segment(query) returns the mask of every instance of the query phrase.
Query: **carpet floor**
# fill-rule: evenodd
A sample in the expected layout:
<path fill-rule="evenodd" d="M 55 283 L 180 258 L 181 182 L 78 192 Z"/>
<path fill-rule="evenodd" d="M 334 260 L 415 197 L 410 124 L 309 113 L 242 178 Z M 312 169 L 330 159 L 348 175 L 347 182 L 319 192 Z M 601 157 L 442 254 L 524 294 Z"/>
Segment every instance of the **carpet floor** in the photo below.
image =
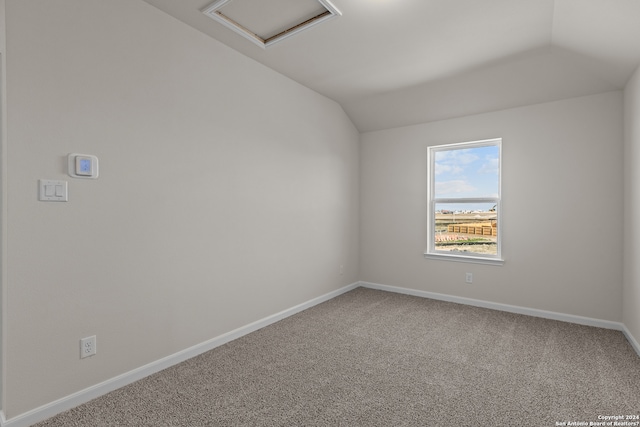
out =
<path fill-rule="evenodd" d="M 601 417 L 640 414 L 640 359 L 621 332 L 362 288 L 359 288 L 37 424 L 36 426 L 432 426 L 557 426 L 564 422 L 587 423 L 607 422 Z M 640 425 L 640 420 L 621 420 L 626 426 Z"/>

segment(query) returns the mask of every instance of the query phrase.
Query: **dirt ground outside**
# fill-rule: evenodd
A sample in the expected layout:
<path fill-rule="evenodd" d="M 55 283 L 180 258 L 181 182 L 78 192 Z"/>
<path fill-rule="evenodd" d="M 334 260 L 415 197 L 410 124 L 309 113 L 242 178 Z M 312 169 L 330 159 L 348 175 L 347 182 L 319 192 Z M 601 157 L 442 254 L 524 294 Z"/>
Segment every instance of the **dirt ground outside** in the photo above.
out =
<path fill-rule="evenodd" d="M 497 254 L 497 236 L 491 236 L 449 232 L 447 227 L 451 224 L 459 225 L 476 223 L 481 222 L 495 225 L 497 217 L 495 212 L 477 212 L 479 213 L 456 214 L 451 213 L 445 214 L 436 214 L 435 223 L 435 248 L 440 251 L 453 251 L 474 254 Z"/>
<path fill-rule="evenodd" d="M 469 244 L 449 245 L 438 245 L 436 242 L 435 249 L 441 251 L 453 251 L 466 253 L 473 254 L 486 254 L 497 255 L 497 245 L 494 241 L 493 243 L 481 244 L 467 245 Z"/>

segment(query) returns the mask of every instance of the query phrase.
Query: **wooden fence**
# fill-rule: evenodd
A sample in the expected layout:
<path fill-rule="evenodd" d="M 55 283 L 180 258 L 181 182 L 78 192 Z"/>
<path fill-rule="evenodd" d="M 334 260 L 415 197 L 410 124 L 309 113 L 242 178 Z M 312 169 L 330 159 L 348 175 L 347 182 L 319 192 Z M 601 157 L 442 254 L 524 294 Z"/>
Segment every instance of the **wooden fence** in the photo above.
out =
<path fill-rule="evenodd" d="M 486 223 L 482 223 L 480 224 L 449 224 L 447 231 L 451 233 L 456 233 L 469 234 L 489 236 L 497 236 L 497 229 L 496 224 Z"/>

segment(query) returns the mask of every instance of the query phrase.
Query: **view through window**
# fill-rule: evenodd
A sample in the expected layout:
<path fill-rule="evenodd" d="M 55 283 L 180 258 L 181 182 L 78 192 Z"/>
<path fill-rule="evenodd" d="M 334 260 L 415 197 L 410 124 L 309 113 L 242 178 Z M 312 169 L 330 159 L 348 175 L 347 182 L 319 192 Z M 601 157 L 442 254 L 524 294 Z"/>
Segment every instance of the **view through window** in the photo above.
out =
<path fill-rule="evenodd" d="M 428 152 L 429 162 L 429 242 L 427 254 L 494 259 L 501 259 L 501 248 L 500 239 L 501 139 L 488 140 L 430 147 Z"/>

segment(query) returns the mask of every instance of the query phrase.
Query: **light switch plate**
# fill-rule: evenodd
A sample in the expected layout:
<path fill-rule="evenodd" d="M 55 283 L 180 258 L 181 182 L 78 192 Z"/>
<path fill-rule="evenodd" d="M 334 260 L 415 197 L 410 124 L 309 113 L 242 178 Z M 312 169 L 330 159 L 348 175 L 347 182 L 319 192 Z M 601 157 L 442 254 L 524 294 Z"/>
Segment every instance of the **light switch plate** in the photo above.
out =
<path fill-rule="evenodd" d="M 67 181 L 53 180 L 39 180 L 39 201 L 45 201 L 68 202 L 68 185 Z"/>

